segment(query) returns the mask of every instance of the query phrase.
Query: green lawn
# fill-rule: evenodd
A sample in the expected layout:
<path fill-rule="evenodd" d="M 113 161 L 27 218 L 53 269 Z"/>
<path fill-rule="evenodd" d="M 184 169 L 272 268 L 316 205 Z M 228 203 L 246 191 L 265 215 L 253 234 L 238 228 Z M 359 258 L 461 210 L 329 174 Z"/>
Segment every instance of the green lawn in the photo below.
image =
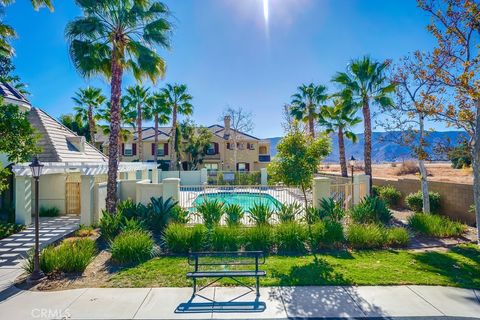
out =
<path fill-rule="evenodd" d="M 262 269 L 267 271 L 267 276 L 261 280 L 261 286 L 316 285 L 391 285 L 412 284 L 441 285 L 471 288 L 480 288 L 480 248 L 475 245 L 464 245 L 453 248 L 447 252 L 431 252 L 415 253 L 403 250 L 364 251 L 351 253 L 345 251 L 319 254 L 316 258 L 312 255 L 304 256 L 272 256 L 268 258 Z M 191 282 L 184 276 L 191 268 L 187 263 L 185 257 L 158 257 L 137 266 L 122 270 L 116 274 L 109 280 L 108 285 L 115 287 L 180 287 L 191 286 Z M 222 280 L 221 284 L 226 285 L 234 284 L 228 280 Z"/>

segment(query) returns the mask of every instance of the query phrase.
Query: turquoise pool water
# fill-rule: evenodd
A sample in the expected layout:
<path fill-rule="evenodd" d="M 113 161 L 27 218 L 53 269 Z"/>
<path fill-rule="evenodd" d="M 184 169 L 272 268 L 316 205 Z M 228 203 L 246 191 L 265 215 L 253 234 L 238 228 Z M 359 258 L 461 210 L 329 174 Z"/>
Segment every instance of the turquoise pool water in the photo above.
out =
<path fill-rule="evenodd" d="M 248 212 L 251 207 L 256 203 L 258 204 L 260 203 L 268 205 L 271 209 L 275 209 L 280 202 L 270 195 L 266 194 L 243 192 L 237 193 L 221 192 L 216 193 L 209 193 L 200 195 L 196 198 L 194 202 L 194 206 L 198 205 L 206 201 L 218 200 L 226 205 L 231 204 L 237 204 L 241 206 L 243 210 Z"/>

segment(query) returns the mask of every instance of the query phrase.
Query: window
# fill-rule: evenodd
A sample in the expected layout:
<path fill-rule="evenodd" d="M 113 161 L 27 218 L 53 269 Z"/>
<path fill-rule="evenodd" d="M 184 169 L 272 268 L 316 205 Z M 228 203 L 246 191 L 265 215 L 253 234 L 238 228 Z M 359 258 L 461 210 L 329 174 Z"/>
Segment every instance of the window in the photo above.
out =
<path fill-rule="evenodd" d="M 245 148 L 245 147 L 244 143 L 237 143 L 237 148 L 240 150 L 244 150 Z"/>
<path fill-rule="evenodd" d="M 259 153 L 262 154 L 267 154 L 267 147 L 265 146 L 260 146 L 259 149 Z"/>
<path fill-rule="evenodd" d="M 217 171 L 218 169 L 218 164 L 216 163 L 207 163 L 206 162 L 205 167 L 208 171 Z"/>
<path fill-rule="evenodd" d="M 164 156 L 165 154 L 164 146 L 163 144 L 159 144 L 157 147 L 157 156 Z"/>
<path fill-rule="evenodd" d="M 255 147 L 253 143 L 248 143 L 247 146 L 248 149 L 251 150 L 255 150 Z"/>
<path fill-rule="evenodd" d="M 216 154 L 216 150 L 215 145 L 214 143 L 210 143 L 208 147 L 207 146 L 206 154 L 209 155 L 214 155 Z"/>
<path fill-rule="evenodd" d="M 238 171 L 246 171 L 246 163 L 238 163 Z"/>
<path fill-rule="evenodd" d="M 124 146 L 124 155 L 127 156 L 132 156 L 133 154 L 133 145 L 130 143 L 125 143 Z"/>

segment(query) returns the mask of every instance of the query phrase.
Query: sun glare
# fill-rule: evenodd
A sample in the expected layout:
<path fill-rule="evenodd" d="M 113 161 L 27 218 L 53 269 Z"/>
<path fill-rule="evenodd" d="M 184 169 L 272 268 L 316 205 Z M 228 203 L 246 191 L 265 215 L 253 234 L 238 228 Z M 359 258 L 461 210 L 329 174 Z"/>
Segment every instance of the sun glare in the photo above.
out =
<path fill-rule="evenodd" d="M 269 0 L 263 0 L 263 11 L 265 23 L 268 23 L 269 17 Z"/>

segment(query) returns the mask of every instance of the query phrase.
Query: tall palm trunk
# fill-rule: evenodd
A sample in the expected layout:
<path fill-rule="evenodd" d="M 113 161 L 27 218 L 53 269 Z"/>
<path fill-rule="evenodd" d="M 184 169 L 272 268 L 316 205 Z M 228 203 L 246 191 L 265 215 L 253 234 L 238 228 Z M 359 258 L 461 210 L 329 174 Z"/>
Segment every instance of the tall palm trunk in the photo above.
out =
<path fill-rule="evenodd" d="M 139 161 L 142 162 L 144 161 L 143 154 L 143 141 L 142 122 L 142 106 L 141 104 L 137 104 L 137 135 L 138 147 Z"/>
<path fill-rule="evenodd" d="M 154 161 L 156 165 L 158 161 L 158 150 L 157 152 L 158 146 L 158 114 L 155 114 L 154 117 L 154 149 L 153 147 L 154 153 Z"/>
<path fill-rule="evenodd" d="M 430 208 L 429 193 L 428 188 L 427 173 L 424 160 L 424 151 L 423 147 L 424 141 L 424 118 L 423 114 L 420 114 L 419 119 L 419 144 L 420 148 L 419 153 L 420 151 L 419 158 L 419 165 L 421 180 L 421 188 L 423 199 L 423 213 L 430 213 Z"/>
<path fill-rule="evenodd" d="M 121 112 L 120 108 L 121 90 L 123 70 L 117 58 L 114 50 L 112 61 L 111 92 L 110 126 L 109 147 L 108 169 L 107 188 L 106 207 L 108 212 L 112 214 L 116 211 L 117 200 L 117 181 L 119 146 L 118 144 L 120 132 Z"/>
<path fill-rule="evenodd" d="M 472 154 L 473 164 L 474 181 L 473 185 L 474 193 L 475 213 L 476 215 L 477 237 L 477 241 L 480 245 L 480 99 L 474 100 L 476 112 L 475 132 L 472 143 L 473 143 L 473 156 Z"/>
<path fill-rule="evenodd" d="M 174 171 L 177 166 L 177 156 L 175 148 L 176 138 L 177 117 L 177 107 L 176 102 L 173 107 L 172 118 L 172 127 L 170 140 L 171 158 L 170 169 Z"/>
<path fill-rule="evenodd" d="M 370 176 L 370 194 L 372 190 L 372 161 L 371 157 L 372 143 L 371 118 L 368 97 L 363 100 L 363 106 L 362 108 L 364 120 L 364 152 L 365 174 Z"/>
<path fill-rule="evenodd" d="M 345 150 L 344 137 L 343 128 L 339 126 L 338 132 L 338 136 L 339 156 L 341 168 L 341 171 L 342 177 L 348 177 L 348 174 L 346 161 Z"/>
<path fill-rule="evenodd" d="M 310 113 L 309 115 L 308 122 L 310 134 L 312 138 L 315 138 L 315 134 L 314 119 L 313 115 Z"/>
<path fill-rule="evenodd" d="M 93 106 L 89 106 L 88 109 L 88 115 L 87 113 L 88 118 L 90 137 L 91 144 L 95 146 L 95 132 L 96 130 L 95 125 L 95 121 L 93 115 Z"/>

